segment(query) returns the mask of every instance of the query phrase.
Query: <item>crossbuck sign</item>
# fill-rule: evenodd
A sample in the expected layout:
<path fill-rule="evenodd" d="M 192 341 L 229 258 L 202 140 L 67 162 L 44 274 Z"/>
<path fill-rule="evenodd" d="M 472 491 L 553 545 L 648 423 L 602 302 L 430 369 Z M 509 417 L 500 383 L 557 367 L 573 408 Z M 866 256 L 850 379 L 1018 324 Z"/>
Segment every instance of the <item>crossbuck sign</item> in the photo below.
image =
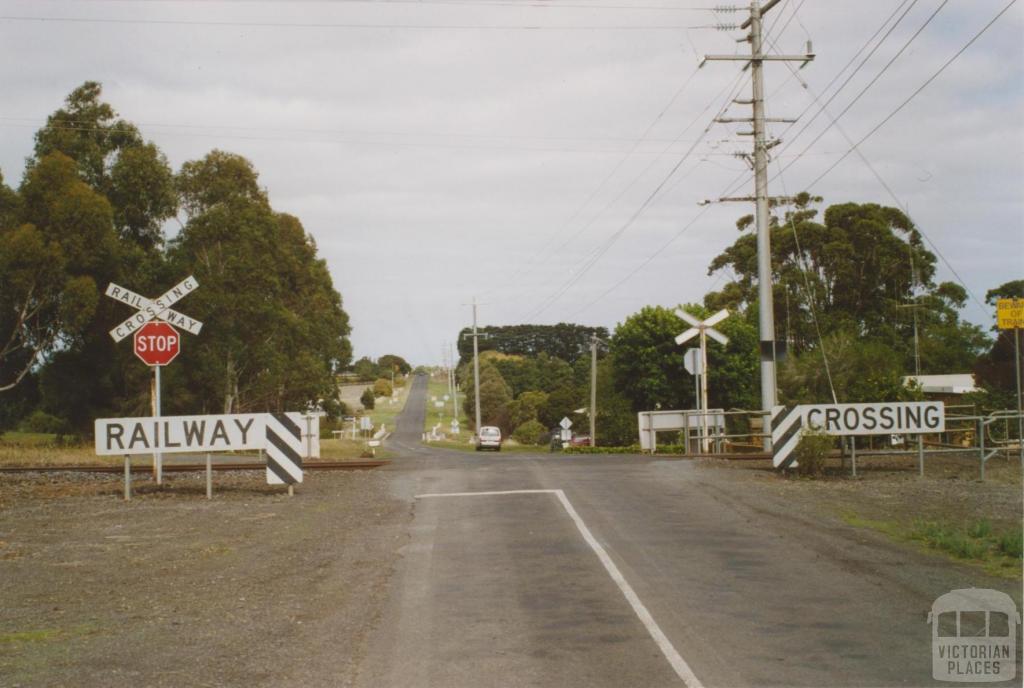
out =
<path fill-rule="evenodd" d="M 201 322 L 175 311 L 169 307 L 189 294 L 199 286 L 194 276 L 189 276 L 162 295 L 152 300 L 113 283 L 109 283 L 105 295 L 139 310 L 109 332 L 115 342 L 119 342 L 136 331 L 146 323 L 158 319 L 185 330 L 194 335 L 198 335 L 203 325 Z"/>

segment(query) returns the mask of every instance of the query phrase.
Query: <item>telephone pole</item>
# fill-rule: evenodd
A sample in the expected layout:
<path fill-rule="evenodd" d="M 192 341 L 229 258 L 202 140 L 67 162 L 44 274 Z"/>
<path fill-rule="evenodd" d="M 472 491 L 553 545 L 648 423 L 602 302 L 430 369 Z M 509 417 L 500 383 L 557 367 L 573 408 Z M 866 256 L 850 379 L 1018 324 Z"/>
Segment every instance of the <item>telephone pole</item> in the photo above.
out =
<path fill-rule="evenodd" d="M 754 130 L 743 134 L 753 136 L 753 165 L 755 176 L 755 197 L 718 199 L 722 201 L 754 201 L 758 256 L 760 357 L 761 365 L 761 397 L 762 401 L 764 446 L 769 451 L 771 442 L 770 415 L 772 409 L 777 403 L 776 376 L 776 362 L 769 218 L 768 173 L 769 149 L 779 144 L 778 140 L 769 142 L 766 137 L 766 121 L 791 121 L 789 120 L 768 120 L 765 116 L 763 63 L 767 61 L 797 61 L 805 64 L 814 58 L 809 41 L 805 55 L 768 55 L 763 53 L 762 18 L 781 0 L 769 0 L 762 8 L 760 0 L 751 0 L 750 16 L 740 27 L 751 31 L 743 40 L 751 45 L 750 57 L 738 55 L 706 55 L 701 62 L 726 60 L 748 62 L 751 70 L 752 96 L 751 101 L 739 100 L 733 102 L 752 106 L 752 118 L 718 118 L 718 122 L 751 122 Z"/>
<path fill-rule="evenodd" d="M 591 334 L 591 378 L 590 401 L 589 413 L 590 429 L 590 447 L 596 447 L 596 428 L 597 398 L 596 394 L 597 386 L 597 347 L 600 340 L 595 334 Z"/>
<path fill-rule="evenodd" d="M 473 331 L 467 336 L 471 336 L 473 340 L 473 359 L 474 381 L 475 421 L 474 434 L 479 433 L 481 418 L 480 398 L 479 375 L 479 362 L 478 339 L 481 336 L 487 337 L 487 334 L 479 335 L 477 327 L 477 306 L 476 297 L 474 297 L 471 304 L 463 304 L 466 305 L 471 305 L 473 310 Z"/>
<path fill-rule="evenodd" d="M 449 372 L 449 385 L 451 390 L 453 419 L 457 422 L 459 417 L 458 408 L 458 399 L 455 370 L 458 360 L 455 355 L 456 352 L 454 344 L 449 344 L 449 350 L 451 365 Z"/>

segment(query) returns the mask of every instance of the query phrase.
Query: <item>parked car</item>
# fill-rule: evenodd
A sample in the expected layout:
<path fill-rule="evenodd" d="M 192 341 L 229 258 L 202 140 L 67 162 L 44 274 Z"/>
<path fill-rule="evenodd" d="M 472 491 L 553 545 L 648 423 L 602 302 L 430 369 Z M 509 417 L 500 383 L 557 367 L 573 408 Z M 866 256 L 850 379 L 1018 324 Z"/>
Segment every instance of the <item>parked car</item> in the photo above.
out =
<path fill-rule="evenodd" d="M 502 441 L 502 437 L 500 428 L 493 426 L 481 426 L 476 438 L 476 450 L 491 449 L 495 451 L 500 451 Z"/>
<path fill-rule="evenodd" d="M 574 435 L 570 441 L 570 446 L 576 447 L 591 446 L 590 436 L 585 435 Z"/>

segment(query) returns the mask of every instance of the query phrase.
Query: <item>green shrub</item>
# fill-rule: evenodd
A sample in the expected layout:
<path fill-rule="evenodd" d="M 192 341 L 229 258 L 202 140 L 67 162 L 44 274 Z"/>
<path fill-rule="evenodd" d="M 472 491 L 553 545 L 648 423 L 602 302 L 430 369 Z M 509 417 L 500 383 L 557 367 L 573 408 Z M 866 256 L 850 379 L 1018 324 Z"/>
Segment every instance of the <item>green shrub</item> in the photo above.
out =
<path fill-rule="evenodd" d="M 641 452 L 639 445 L 633 445 L 629 446 L 603 446 L 591 447 L 587 446 L 567 447 L 562 451 L 567 454 L 640 454 Z"/>
<path fill-rule="evenodd" d="M 990 549 L 990 543 L 985 539 L 985 535 L 972 535 L 976 533 L 991 533 L 991 527 L 987 521 L 981 521 L 967 527 L 962 531 L 956 528 L 932 522 L 917 521 L 914 527 L 914 538 L 922 541 L 932 548 L 944 551 L 956 557 L 964 559 L 985 559 L 986 555 Z"/>
<path fill-rule="evenodd" d="M 1024 555 L 1024 532 L 1019 527 L 1016 531 L 1012 531 L 1002 534 L 997 540 L 996 545 L 998 550 L 1003 554 L 1012 558 L 1021 559 Z"/>
<path fill-rule="evenodd" d="M 40 410 L 36 410 L 19 424 L 19 431 L 33 433 L 62 434 L 68 432 L 68 424 L 64 420 Z"/>
<path fill-rule="evenodd" d="M 826 459 L 833 446 L 834 437 L 812 430 L 804 430 L 800 439 L 793 452 L 797 465 L 797 473 L 803 476 L 814 477 L 819 476 L 823 473 Z"/>
<path fill-rule="evenodd" d="M 546 429 L 543 424 L 536 420 L 529 420 L 519 425 L 512 433 L 512 439 L 521 444 L 535 446 L 543 442 Z"/>
<path fill-rule="evenodd" d="M 979 539 L 989 537 L 992 532 L 992 527 L 990 522 L 986 519 L 982 519 L 969 525 L 967 529 L 967 534 L 972 538 Z"/>
<path fill-rule="evenodd" d="M 376 397 L 390 397 L 393 392 L 393 388 L 390 382 L 386 379 L 381 378 L 376 380 L 373 387 L 373 392 Z"/>
<path fill-rule="evenodd" d="M 373 410 L 375 406 L 375 397 L 373 389 L 369 388 L 366 388 L 360 398 L 360 402 L 365 410 Z"/>

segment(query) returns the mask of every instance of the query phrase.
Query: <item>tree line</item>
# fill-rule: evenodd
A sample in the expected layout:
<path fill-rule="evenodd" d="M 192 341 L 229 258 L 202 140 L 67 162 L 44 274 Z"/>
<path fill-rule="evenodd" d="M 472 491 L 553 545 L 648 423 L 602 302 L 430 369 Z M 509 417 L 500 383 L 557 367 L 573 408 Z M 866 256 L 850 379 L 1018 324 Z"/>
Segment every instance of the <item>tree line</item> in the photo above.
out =
<path fill-rule="evenodd" d="M 956 283 L 935 281 L 937 258 L 923 245 L 922 235 L 902 211 L 870 203 L 843 203 L 830 206 L 819 216 L 820 198 L 801 193 L 791 208 L 774 207 L 771 223 L 773 295 L 777 332 L 779 402 L 785 403 L 850 402 L 916 399 L 921 393 L 903 380 L 919 367 L 922 374 L 973 372 L 981 391 L 964 399 L 982 409 L 1013 407 L 1013 341 L 1006 332 L 995 337 L 959 316 L 967 301 L 967 291 Z M 481 339 L 481 420 L 525 441 L 553 428 L 564 415 L 586 428 L 590 393 L 589 340 L 600 329 L 565 323 L 553 326 L 523 325 L 480 328 L 492 337 Z M 598 436 L 602 445 L 631 444 L 636 440 L 636 412 L 646 410 L 695 408 L 694 378 L 684 369 L 685 347 L 676 346 L 674 338 L 689 327 L 670 307 L 646 306 L 617 325 L 600 350 L 598 366 Z M 710 263 L 709 275 L 722 271 L 731 277 L 721 289 L 707 294 L 701 304 L 684 304 L 681 308 L 702 319 L 725 307 L 732 314 L 717 327 L 730 338 L 727 346 L 709 343 L 709 403 L 712 408 L 758 410 L 760 395 L 756 235 L 749 231 L 754 218 L 746 215 L 735 224 L 742 235 Z M 457 375 L 467 394 L 465 410 L 473 418 L 472 345 L 464 328 L 460 334 L 461 363 Z M 1024 279 L 995 286 L 985 297 L 994 308 L 996 298 L 1024 297 Z"/>
<path fill-rule="evenodd" d="M 13 189 L 0 178 L 0 431 L 30 419 L 47 431 L 86 431 L 95 417 L 149 415 L 149 370 L 132 353 L 130 340 L 116 345 L 107 332 L 131 314 L 131 309 L 102 295 L 111 281 L 153 298 L 188 275 L 194 275 L 200 287 L 174 308 L 205 324 L 199 336 L 183 335 L 181 355 L 164 370 L 164 412 L 233 412 L 293 409 L 320 402 L 330 411 L 337 398 L 336 373 L 351 362 L 350 322 L 318 248 L 297 217 L 274 210 L 252 164 L 241 156 L 216 149 L 174 172 L 161 150 L 103 100 L 100 83 L 87 82 L 73 91 L 38 132 L 20 184 Z"/>

